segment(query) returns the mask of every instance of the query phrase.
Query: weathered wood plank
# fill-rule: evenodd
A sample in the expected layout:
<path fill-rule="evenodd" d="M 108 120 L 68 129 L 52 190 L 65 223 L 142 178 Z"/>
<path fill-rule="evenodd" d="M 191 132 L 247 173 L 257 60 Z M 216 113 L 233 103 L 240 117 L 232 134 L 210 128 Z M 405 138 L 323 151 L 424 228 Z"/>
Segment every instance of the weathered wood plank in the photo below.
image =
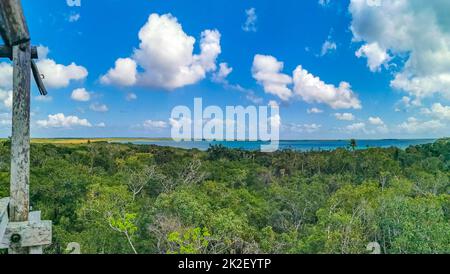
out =
<path fill-rule="evenodd" d="M 0 58 L 9 58 L 11 61 L 13 57 L 12 47 L 6 46 L 0 46 Z M 33 59 L 37 59 L 39 58 L 37 48 L 36 46 L 32 46 L 31 49 L 31 58 Z"/>
<path fill-rule="evenodd" d="M 30 82 L 31 72 L 30 43 L 13 47 L 13 98 L 12 121 L 11 158 L 11 176 L 9 217 L 11 222 L 22 222 L 28 220 L 29 208 L 29 191 L 30 147 Z"/>
<path fill-rule="evenodd" d="M 10 205 L 9 206 L 9 216 L 10 222 L 24 222 L 28 220 L 29 208 L 29 185 L 30 163 L 30 88 L 31 66 L 31 50 L 30 43 L 26 43 L 17 46 L 13 46 L 13 97 L 12 120 L 11 157 Z M 28 248 L 18 248 L 12 247 L 8 250 L 10 254 L 28 254 Z"/>
<path fill-rule="evenodd" d="M 6 231 L 0 243 L 0 249 L 10 248 L 10 253 L 17 253 L 14 251 L 23 248 L 50 245 L 52 238 L 52 225 L 51 221 L 42 221 L 40 222 L 25 222 L 9 223 L 7 227 Z M 11 242 L 11 237 L 14 235 L 20 235 L 20 241 L 16 243 Z"/>
<path fill-rule="evenodd" d="M 2 239 L 7 227 L 8 221 L 9 223 L 8 212 L 9 198 L 2 198 L 4 199 L 0 199 L 0 239 Z"/>
<path fill-rule="evenodd" d="M 26 42 L 30 40 L 29 32 L 22 9 L 21 0 L 0 0 L 0 33 L 5 43 L 9 46 L 17 45 L 21 43 Z"/>
<path fill-rule="evenodd" d="M 33 211 L 35 212 L 30 212 L 29 217 L 29 223 L 40 223 L 41 221 L 41 212 L 39 211 Z M 29 254 L 43 254 L 43 246 L 33 246 L 29 248 Z"/>

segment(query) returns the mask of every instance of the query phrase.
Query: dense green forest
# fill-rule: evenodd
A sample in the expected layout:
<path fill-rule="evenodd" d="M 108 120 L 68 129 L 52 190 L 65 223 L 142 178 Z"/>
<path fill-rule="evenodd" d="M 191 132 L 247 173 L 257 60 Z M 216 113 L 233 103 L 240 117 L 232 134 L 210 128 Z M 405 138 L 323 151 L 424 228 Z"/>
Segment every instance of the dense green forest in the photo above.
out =
<path fill-rule="evenodd" d="M 83 253 L 224 253 L 229 254 L 258 253 L 368 253 L 366 247 L 369 242 L 379 242 L 382 253 L 450 253 L 450 140 L 440 140 L 433 144 L 411 147 L 405 150 L 395 148 L 356 150 L 351 148 L 332 151 L 298 152 L 286 150 L 270 154 L 228 149 L 219 146 L 211 147 L 207 152 L 162 147 L 126 144 L 91 143 L 75 145 L 33 144 L 31 154 L 31 201 L 33 210 L 42 210 L 43 219 L 53 220 L 54 244 L 46 249 L 46 253 L 65 253 L 68 242 L 79 242 Z M 9 197 L 9 141 L 0 143 L 0 197 Z"/>

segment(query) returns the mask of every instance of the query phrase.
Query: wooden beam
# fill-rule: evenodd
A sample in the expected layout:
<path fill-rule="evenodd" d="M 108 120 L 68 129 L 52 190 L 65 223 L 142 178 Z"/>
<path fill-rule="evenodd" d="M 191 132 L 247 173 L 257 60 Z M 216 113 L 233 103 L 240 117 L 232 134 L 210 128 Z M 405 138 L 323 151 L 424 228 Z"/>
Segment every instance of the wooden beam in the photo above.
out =
<path fill-rule="evenodd" d="M 7 225 L 9 221 L 8 214 L 8 212 L 9 198 L 3 198 L 5 199 L 0 199 L 0 239 L 2 239 L 4 234 L 6 230 Z"/>
<path fill-rule="evenodd" d="M 35 212 L 30 212 L 29 217 L 29 223 L 34 223 L 38 224 L 41 223 L 41 212 L 39 211 L 33 211 Z M 29 249 L 29 254 L 43 254 L 43 246 L 41 245 L 39 246 L 31 246 Z M 50 235 L 46 236 L 45 237 L 50 239 L 50 243 L 47 244 L 50 244 L 51 242 L 51 223 L 50 225 Z"/>
<path fill-rule="evenodd" d="M 28 221 L 29 209 L 29 185 L 30 163 L 30 88 L 31 66 L 31 51 L 30 42 L 24 44 L 13 46 L 13 97 L 12 120 L 11 157 L 11 177 L 9 214 L 10 222 L 24 222 Z M 13 253 L 28 253 L 28 250 L 19 249 L 17 250 L 9 250 Z"/>
<path fill-rule="evenodd" d="M 6 45 L 11 46 L 21 44 L 30 40 L 29 30 L 28 29 L 23 12 L 21 2 L 20 0 L 0 0 L 0 33 Z"/>
<path fill-rule="evenodd" d="M 9 58 L 11 61 L 13 57 L 13 55 L 12 48 L 8 46 L 3 46 L 0 46 L 0 58 Z M 38 47 L 35 46 L 31 47 L 31 58 L 33 59 L 37 59 L 39 58 L 37 48 Z"/>
<path fill-rule="evenodd" d="M 29 249 L 31 247 L 39 247 L 51 244 L 52 236 L 52 225 L 51 221 L 42 221 L 40 222 L 21 222 L 9 223 L 7 227 L 6 231 L 2 239 L 0 239 L 0 249 L 9 248 L 9 253 L 17 254 L 15 250 Z M 18 242 L 12 242 L 13 235 L 17 237 Z"/>

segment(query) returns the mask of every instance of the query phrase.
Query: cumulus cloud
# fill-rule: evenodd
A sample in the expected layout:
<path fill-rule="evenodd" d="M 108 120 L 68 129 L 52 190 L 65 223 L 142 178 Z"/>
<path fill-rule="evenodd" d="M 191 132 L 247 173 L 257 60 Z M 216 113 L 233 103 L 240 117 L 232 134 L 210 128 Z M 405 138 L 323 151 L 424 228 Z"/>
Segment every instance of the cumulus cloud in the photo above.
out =
<path fill-rule="evenodd" d="M 6 108 L 8 109 L 12 107 L 12 81 L 13 69 L 10 63 L 3 62 L 1 63 L 0 64 L 0 107 Z"/>
<path fill-rule="evenodd" d="M 430 115 L 437 119 L 442 120 L 449 120 L 450 122 L 450 106 L 445 106 L 440 103 L 434 103 L 430 109 L 423 109 L 422 112 L 424 114 Z"/>
<path fill-rule="evenodd" d="M 294 72 L 294 93 L 308 103 L 323 103 L 328 105 L 335 109 L 362 109 L 360 101 L 352 90 L 350 84 L 346 82 L 341 82 L 338 87 L 324 82 L 318 77 L 314 76 L 306 70 L 301 67 L 303 66 L 298 66 Z"/>
<path fill-rule="evenodd" d="M 346 121 L 353 121 L 355 120 L 355 116 L 351 113 L 335 113 L 334 116 L 337 120 Z"/>
<path fill-rule="evenodd" d="M 125 98 L 127 101 L 132 101 L 137 99 L 138 98 L 136 94 L 134 93 L 128 93 Z"/>
<path fill-rule="evenodd" d="M 40 59 L 36 63 L 38 67 L 40 72 L 44 77 L 43 81 L 47 88 L 64 88 L 68 86 L 71 81 L 77 81 L 85 79 L 88 75 L 87 69 L 82 66 L 78 66 L 77 64 L 73 62 L 69 65 L 57 64 L 54 60 L 47 57 L 49 50 L 47 47 L 39 46 L 38 51 Z"/>
<path fill-rule="evenodd" d="M 109 108 L 104 104 L 96 103 L 92 103 L 94 104 L 91 104 L 89 108 L 93 111 L 96 112 L 108 112 L 109 110 Z"/>
<path fill-rule="evenodd" d="M 133 59 L 129 58 L 120 58 L 115 61 L 115 66 L 109 70 L 107 74 L 101 77 L 100 81 L 104 84 L 111 84 L 123 86 L 130 86 L 134 85 L 137 81 L 137 63 Z"/>
<path fill-rule="evenodd" d="M 369 117 L 369 119 L 368 120 L 371 125 L 380 126 L 381 126 L 385 125 L 384 121 L 379 117 Z"/>
<path fill-rule="evenodd" d="M 227 63 L 220 63 L 219 68 L 219 70 L 215 73 L 213 74 L 212 78 L 213 82 L 220 83 L 224 83 L 224 84 L 228 83 L 227 79 L 226 79 L 228 76 L 233 70 L 233 68 L 229 67 Z"/>
<path fill-rule="evenodd" d="M 323 56 L 327 55 L 327 54 L 332 52 L 336 50 L 337 48 L 337 44 L 334 42 L 330 40 L 326 40 L 323 44 L 322 46 L 321 53 L 320 55 Z"/>
<path fill-rule="evenodd" d="M 256 24 L 257 22 L 257 17 L 256 10 L 255 8 L 251 8 L 246 10 L 245 9 L 246 19 L 246 20 L 242 28 L 245 32 L 256 32 L 257 30 Z"/>
<path fill-rule="evenodd" d="M 199 46 L 200 48 L 200 54 L 193 54 L 195 41 L 196 42 L 195 38 L 186 34 L 183 30 L 182 26 L 175 17 L 169 14 L 160 15 L 156 14 L 151 14 L 148 19 L 147 23 L 141 28 L 138 35 L 140 40 L 139 48 L 135 49 L 133 55 L 129 58 L 119 58 L 116 62 L 115 67 L 109 70 L 107 74 L 100 79 L 103 84 L 110 84 L 122 86 L 129 86 L 138 85 L 147 87 L 160 88 L 171 90 L 196 83 L 205 78 L 207 73 L 217 70 L 216 60 L 221 52 L 221 48 L 220 44 L 221 34 L 216 30 L 206 30 L 202 32 Z"/>
<path fill-rule="evenodd" d="M 44 96 L 43 95 L 39 95 L 35 97 L 35 100 L 41 102 L 51 102 L 53 99 L 53 97 L 48 95 Z"/>
<path fill-rule="evenodd" d="M 288 85 L 292 84 L 292 78 L 288 75 L 281 72 L 283 70 L 284 64 L 283 62 L 279 62 L 276 58 L 272 56 L 256 54 L 254 58 L 252 69 L 252 74 L 255 79 L 263 86 L 265 92 L 271 94 L 278 96 L 281 99 L 286 101 L 292 96 L 292 92 Z"/>
<path fill-rule="evenodd" d="M 377 42 L 369 44 L 367 44 L 363 45 L 355 54 L 358 58 L 362 58 L 363 57 L 367 58 L 367 65 L 372 72 L 380 71 L 381 70 L 381 66 L 384 65 L 389 62 L 391 58 L 387 52 L 386 51 L 386 50 L 381 49 Z"/>
<path fill-rule="evenodd" d="M 40 73 L 44 75 L 43 81 L 47 88 L 63 88 L 68 86 L 71 81 L 82 80 L 86 78 L 89 72 L 82 66 L 78 66 L 74 63 L 67 66 L 61 64 L 57 64 L 54 60 L 48 58 L 49 48 L 44 46 L 40 46 L 37 48 L 40 59 L 37 63 Z M 0 106 L 2 105 L 7 108 L 11 108 L 12 104 L 12 90 L 13 68 L 10 63 L 2 62 L 0 65 Z"/>
<path fill-rule="evenodd" d="M 10 113 L 0 113 L 0 126 L 10 126 L 12 122 L 11 120 Z"/>
<path fill-rule="evenodd" d="M 146 129 L 154 130 L 155 129 L 163 129 L 168 127 L 168 123 L 164 121 L 148 120 L 146 120 L 145 122 L 144 120 L 143 127 Z"/>
<path fill-rule="evenodd" d="M 318 124 L 312 123 L 314 124 L 289 124 L 288 126 L 288 130 L 299 133 L 313 133 L 319 131 L 322 127 L 323 126 Z"/>
<path fill-rule="evenodd" d="M 392 55 L 405 59 L 405 63 L 395 75 L 391 83 L 392 87 L 406 92 L 413 96 L 421 98 L 428 97 L 438 93 L 450 98 L 450 27 L 447 13 L 450 9 L 450 1 L 398 0 L 394 1 L 384 0 L 373 1 L 361 0 L 351 0 L 349 10 L 352 16 L 351 30 L 355 41 L 360 41 L 370 45 L 377 44 L 381 51 L 389 51 Z M 372 70 L 376 70 L 377 66 L 386 57 L 371 57 L 366 51 L 365 55 L 369 58 L 369 66 Z M 363 50 L 360 55 L 363 56 Z"/>
<path fill-rule="evenodd" d="M 0 89 L 12 89 L 12 82 L 13 68 L 11 64 L 5 62 L 1 62 L 3 63 L 0 63 Z"/>
<path fill-rule="evenodd" d="M 37 123 L 38 126 L 46 128 L 63 128 L 84 127 L 92 127 L 92 124 L 86 119 L 80 119 L 79 117 L 75 116 L 66 116 L 62 113 L 60 113 L 53 115 L 49 115 L 47 120 L 38 120 Z"/>
<path fill-rule="evenodd" d="M 84 88 L 80 88 L 73 90 L 73 91 L 71 95 L 71 99 L 75 101 L 87 102 L 88 101 L 91 99 L 91 94 Z"/>
<path fill-rule="evenodd" d="M 346 130 L 352 133 L 361 131 L 365 131 L 366 129 L 366 124 L 362 122 L 358 123 L 355 123 L 350 125 L 346 127 Z"/>
<path fill-rule="evenodd" d="M 400 130 L 409 133 L 430 133 L 435 132 L 445 127 L 445 124 L 438 120 L 434 120 L 424 121 L 419 120 L 414 117 L 410 117 L 407 121 L 403 123 L 398 126 Z"/>
<path fill-rule="evenodd" d="M 12 103 L 13 95 L 11 90 L 6 91 L 1 89 L 0 90 L 0 107 L 2 104 L 4 108 L 10 109 L 12 107 Z"/>
<path fill-rule="evenodd" d="M 307 110 L 307 113 L 310 114 L 318 114 L 323 113 L 323 110 L 322 110 L 318 108 L 311 108 Z"/>
<path fill-rule="evenodd" d="M 254 58 L 252 69 L 252 74 L 259 84 L 263 86 L 265 92 L 279 97 L 281 100 L 286 101 L 295 95 L 308 103 L 321 103 L 329 105 L 334 109 L 348 109 L 352 108 L 357 109 L 361 109 L 361 104 L 358 98 L 352 90 L 350 84 L 342 81 L 338 87 L 324 82 L 318 77 L 316 77 L 300 66 L 295 69 L 293 73 L 293 78 L 286 74 L 282 73 L 284 65 L 284 63 L 279 61 L 274 57 L 269 55 L 263 55 L 257 54 Z M 290 88 L 293 83 L 293 89 Z"/>

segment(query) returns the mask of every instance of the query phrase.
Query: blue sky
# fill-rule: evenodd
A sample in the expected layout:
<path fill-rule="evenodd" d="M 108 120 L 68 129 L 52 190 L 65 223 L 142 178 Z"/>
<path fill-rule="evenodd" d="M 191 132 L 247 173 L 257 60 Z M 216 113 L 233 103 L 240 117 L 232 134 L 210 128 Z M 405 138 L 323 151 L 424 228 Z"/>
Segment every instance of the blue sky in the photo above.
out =
<path fill-rule="evenodd" d="M 448 135 L 450 116 L 450 67 L 445 61 L 450 59 L 450 23 L 441 11 L 450 9 L 446 3 L 425 4 L 416 0 L 403 2 L 396 6 L 385 0 L 236 1 L 135 0 L 131 1 L 112 0 L 80 1 L 82 6 L 72 6 L 65 0 L 22 1 L 33 43 L 40 46 L 41 59 L 38 63 L 49 91 L 49 99 L 37 98 L 38 92 L 33 85 L 32 116 L 32 137 L 167 137 L 171 134 L 169 118 L 172 108 L 178 105 L 192 106 L 195 97 L 202 97 L 204 105 L 266 105 L 273 101 L 279 104 L 282 123 L 281 139 L 383 138 L 410 138 L 441 137 Z M 10 135 L 8 96 L 10 90 L 7 81 L 10 70 L 7 60 L 1 60 L 0 70 L 0 137 Z M 117 65 L 117 59 L 125 62 Z"/>

